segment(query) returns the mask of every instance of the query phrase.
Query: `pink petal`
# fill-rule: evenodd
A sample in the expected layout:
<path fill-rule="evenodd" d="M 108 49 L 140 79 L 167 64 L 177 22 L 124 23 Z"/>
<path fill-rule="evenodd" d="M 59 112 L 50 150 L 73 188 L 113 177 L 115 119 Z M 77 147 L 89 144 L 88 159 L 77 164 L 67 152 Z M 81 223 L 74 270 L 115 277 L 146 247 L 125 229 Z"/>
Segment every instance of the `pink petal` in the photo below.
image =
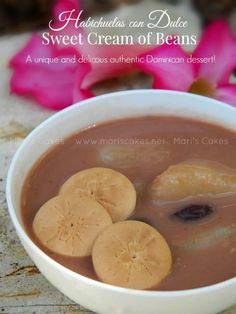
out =
<path fill-rule="evenodd" d="M 70 17 L 76 19 L 78 14 L 79 13 L 81 9 L 80 4 L 80 0 L 57 0 L 54 5 L 53 10 L 53 17 L 54 15 L 52 26 L 54 28 L 59 28 L 63 26 L 65 22 L 61 22 L 59 18 L 61 13 L 62 15 L 63 13 L 63 17 L 68 16 L 70 15 L 70 11 L 74 10 L 74 11 Z M 65 36 L 66 34 L 69 35 L 71 34 L 71 30 L 73 30 L 74 35 L 76 30 L 74 27 L 74 23 L 73 21 L 68 24 L 68 26 L 61 32 L 63 32 Z M 52 32 L 55 36 L 56 34 L 57 33 L 53 31 Z"/>
<path fill-rule="evenodd" d="M 195 69 L 193 64 L 187 62 L 188 54 L 184 52 L 180 46 L 171 44 L 173 45 L 163 45 L 156 48 L 151 51 L 141 55 L 145 60 L 144 62 L 138 62 L 137 65 L 143 72 L 153 75 L 154 79 L 153 87 L 160 89 L 167 89 L 183 91 L 187 91 L 193 82 L 195 77 Z M 160 61 L 161 60 L 169 58 L 181 58 L 182 62 L 178 63 L 170 62 L 158 62 L 158 57 Z M 157 63 L 152 60 L 151 62 L 148 61 L 151 57 L 156 59 Z"/>
<path fill-rule="evenodd" d="M 198 45 L 193 54 L 194 57 L 203 58 L 207 57 L 209 58 L 215 55 L 215 59 L 216 63 L 202 63 L 198 65 L 198 71 L 199 77 L 204 77 L 215 83 L 222 84 L 227 84 L 229 80 L 230 76 L 232 72 L 236 67 L 236 39 L 231 30 L 228 24 L 225 21 L 221 20 L 213 23 L 206 28 Z"/>
<path fill-rule="evenodd" d="M 73 89 L 73 80 L 74 74 L 73 72 L 69 73 L 65 70 L 62 77 L 62 73 L 56 72 L 51 68 L 47 70 L 42 68 L 28 67 L 19 66 L 13 75 L 11 82 L 11 91 L 19 95 L 31 94 L 42 106 L 57 110 L 69 106 L 73 101 L 72 95 Z"/>
<path fill-rule="evenodd" d="M 85 78 L 82 85 L 85 88 L 87 88 L 98 82 L 121 75 L 129 72 L 135 69 L 135 57 L 143 52 L 143 48 L 137 45 L 131 46 L 127 49 L 120 45 L 114 45 L 108 46 L 104 45 L 100 46 L 95 46 L 87 45 L 81 48 L 81 54 L 86 58 L 90 57 L 100 61 L 99 63 L 95 61 L 91 63 L 91 70 Z M 126 61 L 128 57 L 129 58 L 129 62 Z M 106 62 L 101 61 L 101 60 L 105 60 Z"/>
<path fill-rule="evenodd" d="M 80 6 L 80 0 L 57 0 L 54 5 L 53 12 L 55 17 L 58 17 L 60 13 L 64 12 L 65 11 L 70 11 L 74 9 L 77 10 L 79 10 Z"/>
<path fill-rule="evenodd" d="M 10 83 L 12 92 L 19 95 L 31 94 L 41 105 L 56 110 L 61 109 L 70 105 L 73 103 L 74 86 L 76 78 L 81 70 L 81 81 L 89 70 L 84 64 L 80 64 L 68 62 L 61 62 L 62 57 L 78 58 L 79 56 L 76 50 L 72 48 L 67 48 L 62 50 L 58 50 L 53 46 L 43 46 L 41 43 L 41 37 L 38 35 L 34 35 L 24 49 L 12 59 L 11 65 L 14 69 L 13 75 Z M 25 63 L 25 57 L 29 54 L 31 55 L 32 59 L 40 57 L 51 58 L 57 57 L 59 61 L 58 63 L 51 63 L 49 64 L 40 62 L 40 63 L 33 62 Z"/>
<path fill-rule="evenodd" d="M 78 102 L 85 99 L 93 97 L 95 95 L 88 89 L 84 89 L 81 87 L 85 76 L 90 72 L 91 68 L 90 64 L 86 63 L 84 63 L 82 67 L 80 65 L 76 73 L 73 94 L 73 103 Z"/>
<path fill-rule="evenodd" d="M 222 101 L 227 103 L 236 107 L 236 84 L 228 84 L 228 85 L 218 88 L 217 93 L 217 98 Z"/>
<path fill-rule="evenodd" d="M 24 48 L 17 53 L 10 61 L 9 63 L 11 67 L 14 67 L 21 64 L 22 65 L 26 65 L 26 61 L 29 54 L 32 58 L 34 58 L 42 56 L 52 57 L 54 52 L 54 51 L 53 47 L 44 45 L 42 45 L 42 41 L 41 37 L 37 34 L 33 34 Z"/>

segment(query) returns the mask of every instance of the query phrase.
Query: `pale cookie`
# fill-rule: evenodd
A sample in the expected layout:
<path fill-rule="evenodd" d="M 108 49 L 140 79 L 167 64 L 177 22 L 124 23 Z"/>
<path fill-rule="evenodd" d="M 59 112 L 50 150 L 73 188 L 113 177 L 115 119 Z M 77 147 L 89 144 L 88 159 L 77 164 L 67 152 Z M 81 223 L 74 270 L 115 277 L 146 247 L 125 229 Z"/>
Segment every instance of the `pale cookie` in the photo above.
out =
<path fill-rule="evenodd" d="M 136 192 L 134 187 L 128 178 L 122 174 L 118 172 L 111 169 L 105 168 L 91 168 L 79 172 L 69 178 L 62 186 L 60 190 L 60 194 L 64 195 L 74 193 L 80 195 L 86 195 L 92 197 L 104 207 L 110 215 L 113 221 L 114 222 L 118 221 L 123 220 L 130 216 L 134 209 L 136 204 Z"/>
<path fill-rule="evenodd" d="M 219 163 L 210 161 L 200 160 L 191 160 L 171 166 L 161 174 L 155 178 L 150 187 L 150 191 L 151 199 L 155 201 L 174 201 L 193 196 L 206 195 L 211 194 L 216 195 L 231 192 L 236 192 L 236 170 L 224 166 Z"/>
<path fill-rule="evenodd" d="M 111 219 L 106 210 L 97 202 L 91 198 L 77 195 L 65 195 L 61 196 L 57 196 L 49 200 L 40 208 L 35 217 L 33 223 L 33 229 L 37 237 L 42 243 L 45 246 L 52 251 L 64 255 L 81 257 L 91 255 L 91 250 L 95 240 L 100 232 L 106 227 L 112 223 Z"/>
<path fill-rule="evenodd" d="M 157 230 L 145 223 L 137 221 L 129 221 L 119 222 L 108 227 L 99 235 L 93 247 L 92 254 L 92 258 L 95 271 L 100 280 L 106 283 L 118 286 L 136 289 L 148 289 L 153 287 L 160 283 L 169 273 L 171 268 L 172 262 L 171 251 L 166 241 L 163 237 Z"/>

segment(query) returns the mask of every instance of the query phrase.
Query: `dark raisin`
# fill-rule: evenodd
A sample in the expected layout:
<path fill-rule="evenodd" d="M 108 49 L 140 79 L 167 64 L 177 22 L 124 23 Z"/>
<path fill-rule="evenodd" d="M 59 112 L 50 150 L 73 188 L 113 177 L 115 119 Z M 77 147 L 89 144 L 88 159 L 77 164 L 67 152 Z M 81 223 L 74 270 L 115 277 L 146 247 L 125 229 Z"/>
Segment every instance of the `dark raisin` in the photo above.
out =
<path fill-rule="evenodd" d="M 173 214 L 172 215 L 180 220 L 184 222 L 193 221 L 199 220 L 204 218 L 207 216 L 211 215 L 213 212 L 213 211 L 212 207 L 208 205 L 203 204 L 201 205 L 190 205 L 180 210 Z"/>

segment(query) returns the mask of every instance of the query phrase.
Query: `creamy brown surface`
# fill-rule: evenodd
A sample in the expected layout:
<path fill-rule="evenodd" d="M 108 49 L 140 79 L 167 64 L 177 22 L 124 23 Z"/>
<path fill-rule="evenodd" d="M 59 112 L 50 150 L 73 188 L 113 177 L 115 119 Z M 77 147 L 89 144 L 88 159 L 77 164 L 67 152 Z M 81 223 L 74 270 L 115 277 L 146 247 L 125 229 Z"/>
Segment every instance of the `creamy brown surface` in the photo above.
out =
<path fill-rule="evenodd" d="M 51 252 L 40 244 L 33 233 L 32 224 L 36 212 L 45 202 L 58 193 L 60 187 L 71 175 L 83 169 L 100 166 L 112 168 L 119 171 L 128 177 L 135 185 L 138 195 L 138 200 L 135 212 L 131 218 L 146 222 L 158 229 L 169 243 L 173 257 L 173 266 L 172 271 L 166 279 L 153 290 L 172 290 L 196 288 L 219 282 L 236 276 L 236 193 L 222 196 L 202 196 L 172 203 L 160 204 L 152 202 L 148 196 L 148 186 L 156 176 L 165 170 L 169 166 L 185 160 L 196 158 L 205 159 L 219 162 L 229 167 L 236 169 L 236 135 L 228 130 L 216 126 L 195 121 L 169 117 L 145 117 L 139 118 L 115 121 L 89 128 L 72 136 L 59 144 L 42 157 L 40 161 L 33 168 L 26 181 L 22 195 L 22 216 L 27 231 L 31 238 L 51 257 L 65 266 L 81 274 L 97 280 L 96 274 L 93 269 L 91 258 L 73 258 L 59 255 Z M 186 206 L 194 204 L 209 204 L 214 210 L 213 214 L 195 222 L 181 222 L 170 215 Z M 119 160 L 113 161 L 107 152 L 112 147 L 113 151 L 131 150 L 127 157 L 122 159 L 122 154 L 117 155 Z M 132 153 L 135 148 L 136 154 Z"/>

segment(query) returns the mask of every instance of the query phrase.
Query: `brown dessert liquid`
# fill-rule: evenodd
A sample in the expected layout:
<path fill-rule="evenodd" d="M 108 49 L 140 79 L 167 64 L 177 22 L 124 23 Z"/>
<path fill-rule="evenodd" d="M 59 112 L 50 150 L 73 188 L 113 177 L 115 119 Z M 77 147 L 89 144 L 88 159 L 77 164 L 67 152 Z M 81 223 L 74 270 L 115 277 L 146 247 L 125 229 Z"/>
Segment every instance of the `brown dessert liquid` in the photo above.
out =
<path fill-rule="evenodd" d="M 154 203 L 148 197 L 148 186 L 157 175 L 161 173 L 171 165 L 193 158 L 210 160 L 219 162 L 229 167 L 236 169 L 236 134 L 218 126 L 192 120 L 172 117 L 142 117 L 108 122 L 79 132 L 66 139 L 46 153 L 35 165 L 26 179 L 22 195 L 22 216 L 27 232 L 33 241 L 48 255 L 66 267 L 85 276 L 98 280 L 93 268 L 91 257 L 81 258 L 73 258 L 53 253 L 42 245 L 35 236 L 32 229 L 32 223 L 36 212 L 46 201 L 57 194 L 61 185 L 73 174 L 84 169 L 94 167 L 108 167 L 120 171 L 133 182 L 137 190 L 138 199 L 135 211 L 130 219 L 140 220 L 148 223 L 157 229 L 165 237 L 169 244 L 173 255 L 173 264 L 172 271 L 165 280 L 152 290 L 173 290 L 197 288 L 217 283 L 236 276 L 236 194 L 232 193 L 224 196 L 200 196 L 173 203 L 160 204 Z M 184 207 L 193 204 L 210 204 L 215 212 L 208 217 L 193 222 L 183 222 L 173 218 L 172 214 Z M 119 144 L 122 151 L 128 147 L 138 151 L 137 156 L 132 154 L 123 160 L 122 155 L 118 154 L 118 161 L 111 158 L 102 152 L 110 147 L 115 147 L 119 149 Z"/>

